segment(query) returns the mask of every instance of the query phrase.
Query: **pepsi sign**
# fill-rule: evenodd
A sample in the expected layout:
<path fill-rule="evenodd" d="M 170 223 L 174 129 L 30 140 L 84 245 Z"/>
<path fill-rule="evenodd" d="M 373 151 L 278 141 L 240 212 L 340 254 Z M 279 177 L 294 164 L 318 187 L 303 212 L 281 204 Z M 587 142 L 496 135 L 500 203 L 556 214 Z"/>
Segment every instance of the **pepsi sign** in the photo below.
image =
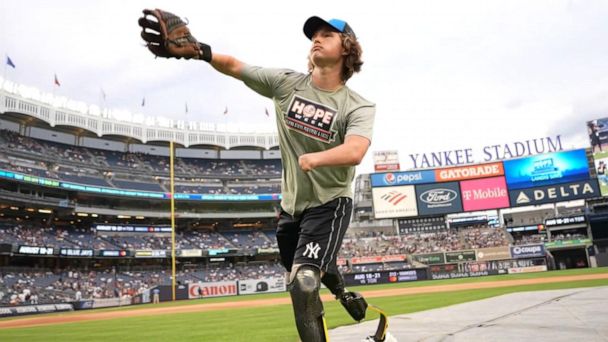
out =
<path fill-rule="evenodd" d="M 460 191 L 458 182 L 449 182 L 444 183 L 421 185 L 416 186 L 417 203 L 419 215 L 429 215 L 453 213 L 458 212 L 462 212 L 462 201 L 460 195 Z"/>
<path fill-rule="evenodd" d="M 377 173 L 371 174 L 371 183 L 372 187 L 380 187 L 393 186 L 417 184 L 430 183 L 435 183 L 435 172 L 432 170 L 424 170 L 422 171 L 394 172 L 384 173 Z"/>

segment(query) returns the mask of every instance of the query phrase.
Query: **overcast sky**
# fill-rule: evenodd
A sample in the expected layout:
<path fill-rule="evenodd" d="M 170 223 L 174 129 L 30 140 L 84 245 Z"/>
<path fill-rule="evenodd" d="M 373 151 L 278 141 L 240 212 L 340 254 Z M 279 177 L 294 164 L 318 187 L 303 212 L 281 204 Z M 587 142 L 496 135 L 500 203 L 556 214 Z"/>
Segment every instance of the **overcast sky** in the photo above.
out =
<path fill-rule="evenodd" d="M 398 149 L 404 167 L 410 167 L 408 154 L 469 148 L 480 149 L 486 146 L 561 134 L 564 148 L 588 146 L 584 121 L 608 116 L 608 1 L 355 1 L 201 1 L 41 1 L 0 1 L 0 53 L 10 56 L 17 68 L 1 68 L 7 79 L 52 92 L 55 72 L 62 84 L 55 93 L 92 104 L 101 104 L 101 88 L 106 94 L 106 107 L 141 112 L 146 115 L 218 123 L 262 124 L 269 131 L 274 129 L 275 121 L 264 116 L 265 108 L 272 109 L 271 102 L 248 89 L 240 82 L 217 73 L 206 62 L 154 59 L 143 45 L 137 20 L 143 8 L 161 8 L 188 18 L 190 29 L 198 40 L 210 44 L 215 51 L 230 54 L 249 64 L 306 71 L 306 58 L 310 43 L 302 33 L 302 24 L 311 15 L 344 19 L 353 27 L 364 49 L 364 69 L 347 84 L 366 98 L 377 103 L 375 135 L 371 150 Z M 372 172 L 373 166 L 370 152 L 358 172 Z M 142 97 L 146 97 L 146 107 L 140 107 Z M 186 117 L 184 108 L 186 101 L 190 110 Z"/>

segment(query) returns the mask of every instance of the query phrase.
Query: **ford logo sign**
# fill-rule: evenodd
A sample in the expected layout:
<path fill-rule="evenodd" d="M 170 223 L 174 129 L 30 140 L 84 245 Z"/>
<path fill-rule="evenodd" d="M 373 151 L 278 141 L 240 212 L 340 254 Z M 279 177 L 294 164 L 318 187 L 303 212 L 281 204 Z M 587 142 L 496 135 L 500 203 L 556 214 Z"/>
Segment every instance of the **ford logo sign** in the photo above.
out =
<path fill-rule="evenodd" d="M 433 189 L 425 191 L 419 197 L 421 201 L 427 204 L 436 204 L 449 203 L 457 198 L 457 193 L 450 189 Z"/>

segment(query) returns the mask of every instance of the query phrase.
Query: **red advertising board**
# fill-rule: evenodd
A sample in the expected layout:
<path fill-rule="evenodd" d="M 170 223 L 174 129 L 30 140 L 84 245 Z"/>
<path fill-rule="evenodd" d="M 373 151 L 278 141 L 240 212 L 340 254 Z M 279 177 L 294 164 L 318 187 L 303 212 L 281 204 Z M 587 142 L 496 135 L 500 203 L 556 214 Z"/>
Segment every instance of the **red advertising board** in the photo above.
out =
<path fill-rule="evenodd" d="M 368 264 L 373 263 L 392 262 L 405 261 L 407 256 L 403 255 L 387 255 L 385 256 L 375 256 L 359 257 L 351 258 L 351 263 L 354 264 Z"/>
<path fill-rule="evenodd" d="M 489 178 L 463 181 L 460 182 L 461 193 L 464 211 L 472 211 L 505 208 L 510 206 L 508 192 L 504 177 L 495 177 Z"/>
<path fill-rule="evenodd" d="M 472 179 L 491 177 L 500 176 L 504 175 L 504 170 L 502 162 L 473 165 L 458 167 L 439 169 L 435 169 L 435 177 L 437 182 L 442 182 Z"/>

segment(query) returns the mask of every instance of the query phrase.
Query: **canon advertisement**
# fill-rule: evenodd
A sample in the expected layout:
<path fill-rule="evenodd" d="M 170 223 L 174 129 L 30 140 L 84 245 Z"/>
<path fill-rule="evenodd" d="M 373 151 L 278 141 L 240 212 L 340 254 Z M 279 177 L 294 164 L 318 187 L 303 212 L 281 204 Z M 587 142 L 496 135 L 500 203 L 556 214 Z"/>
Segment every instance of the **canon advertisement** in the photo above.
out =
<path fill-rule="evenodd" d="M 379 188 L 372 188 L 374 215 L 376 219 L 387 218 L 393 218 L 417 216 L 416 196 L 414 186 L 408 185 L 410 186 L 402 186 Z"/>
<path fill-rule="evenodd" d="M 534 156 L 526 158 L 504 161 L 504 165 L 507 183 L 510 190 L 519 189 L 530 188 L 555 184 L 583 181 L 590 178 L 588 160 L 584 149 L 552 153 Z"/>
<path fill-rule="evenodd" d="M 435 182 L 435 172 L 432 170 L 425 170 L 421 171 L 399 172 L 379 173 L 371 174 L 371 183 L 372 187 L 383 187 L 405 185 L 429 183 Z"/>
<path fill-rule="evenodd" d="M 460 182 L 461 192 L 464 211 L 474 211 L 504 208 L 509 207 L 509 198 L 504 177 L 494 177 L 475 180 L 469 180 Z"/>
<path fill-rule="evenodd" d="M 210 282 L 190 283 L 188 286 L 188 299 L 203 298 L 211 297 L 230 296 L 234 296 L 238 294 L 237 285 L 237 281 L 225 281 L 221 282 Z"/>
<path fill-rule="evenodd" d="M 588 198 L 600 197 L 600 193 L 597 181 L 594 179 L 587 180 L 587 181 L 547 186 L 536 188 L 515 190 L 510 191 L 511 207 L 533 205 Z"/>
<path fill-rule="evenodd" d="M 514 246 L 510 246 L 510 250 L 512 258 L 522 258 L 545 257 L 545 249 L 543 244 L 535 244 L 537 245 Z"/>
<path fill-rule="evenodd" d="M 418 211 L 419 215 L 430 215 L 454 213 L 462 211 L 462 203 L 460 195 L 460 190 L 458 182 L 446 182 L 446 183 L 422 185 L 417 185 L 416 188 Z"/>

